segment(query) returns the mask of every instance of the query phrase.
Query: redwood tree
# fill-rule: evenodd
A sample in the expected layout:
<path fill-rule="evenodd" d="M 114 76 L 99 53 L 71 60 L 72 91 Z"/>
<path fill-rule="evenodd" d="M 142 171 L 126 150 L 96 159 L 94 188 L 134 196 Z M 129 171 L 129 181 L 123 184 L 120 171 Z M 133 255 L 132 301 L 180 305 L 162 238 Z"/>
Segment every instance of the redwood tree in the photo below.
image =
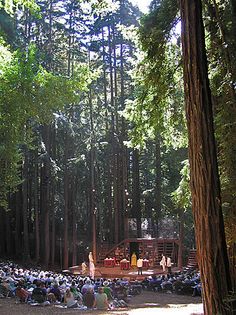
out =
<path fill-rule="evenodd" d="M 206 54 L 204 38 L 204 28 L 202 18 L 202 6 L 200 0 L 191 1 L 187 0 L 181 0 L 180 5 L 182 21 L 182 39 L 184 66 L 184 80 L 186 111 L 189 140 L 189 154 L 191 177 L 191 183 L 192 205 L 195 224 L 195 229 L 198 258 L 203 287 L 204 310 L 206 315 L 219 314 L 232 314 L 226 304 L 225 300 L 231 288 L 228 259 L 227 255 L 222 210 L 220 186 L 214 132 L 211 93 L 209 85 Z"/>

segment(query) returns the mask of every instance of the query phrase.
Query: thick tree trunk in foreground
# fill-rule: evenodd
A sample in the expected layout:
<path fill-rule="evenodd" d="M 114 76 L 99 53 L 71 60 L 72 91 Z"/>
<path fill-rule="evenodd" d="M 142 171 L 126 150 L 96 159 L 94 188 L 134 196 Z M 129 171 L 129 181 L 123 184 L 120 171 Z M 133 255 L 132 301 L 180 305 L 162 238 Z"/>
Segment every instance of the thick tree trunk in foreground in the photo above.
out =
<path fill-rule="evenodd" d="M 181 0 L 182 33 L 182 37 L 184 64 L 184 77 L 185 91 L 186 111 L 189 139 L 189 153 L 191 177 L 191 182 L 192 204 L 194 217 L 197 248 L 199 264 L 203 286 L 204 310 L 206 315 L 225 314 L 231 314 L 226 305 L 225 300 L 230 289 L 230 279 L 228 259 L 227 255 L 222 211 L 219 179 L 214 135 L 211 96 L 208 79 L 206 53 L 205 48 L 201 1 L 197 0 L 193 1 L 185 0 Z"/>

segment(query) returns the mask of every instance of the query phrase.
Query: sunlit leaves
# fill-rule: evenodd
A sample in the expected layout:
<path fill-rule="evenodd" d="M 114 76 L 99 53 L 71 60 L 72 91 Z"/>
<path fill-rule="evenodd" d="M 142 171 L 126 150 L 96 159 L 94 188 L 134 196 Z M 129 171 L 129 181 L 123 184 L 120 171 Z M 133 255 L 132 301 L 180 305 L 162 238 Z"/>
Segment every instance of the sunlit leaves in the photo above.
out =
<path fill-rule="evenodd" d="M 173 201 L 177 208 L 186 209 L 187 209 L 190 207 L 191 203 L 191 199 L 189 183 L 190 181 L 189 166 L 189 162 L 190 161 L 186 160 L 182 162 L 183 167 L 180 173 L 181 175 L 181 180 L 177 189 L 172 193 L 172 197 Z"/>
<path fill-rule="evenodd" d="M 30 143 L 30 129 L 31 121 L 35 121 L 39 123 L 49 123 L 53 118 L 53 113 L 58 110 L 69 104 L 78 102 L 83 91 L 85 91 L 91 79 L 88 67 L 81 64 L 76 70 L 74 78 L 69 78 L 61 76 L 56 76 L 42 68 L 37 59 L 37 51 L 33 45 L 26 53 L 18 51 L 9 60 L 5 59 L 5 61 L 1 68 L 0 79 L 0 164 L 1 171 L 0 178 L 1 185 L 0 190 L 0 201 L 4 201 L 5 195 L 8 189 L 13 189 L 19 181 L 18 176 L 18 163 L 20 158 L 19 145 L 23 143 Z"/>
<path fill-rule="evenodd" d="M 25 7 L 33 11 L 34 11 L 38 9 L 38 7 L 35 1 L 33 0 L 0 0 L 0 9 L 2 8 L 9 14 L 13 15 L 15 10 L 19 8 L 20 7 Z"/>

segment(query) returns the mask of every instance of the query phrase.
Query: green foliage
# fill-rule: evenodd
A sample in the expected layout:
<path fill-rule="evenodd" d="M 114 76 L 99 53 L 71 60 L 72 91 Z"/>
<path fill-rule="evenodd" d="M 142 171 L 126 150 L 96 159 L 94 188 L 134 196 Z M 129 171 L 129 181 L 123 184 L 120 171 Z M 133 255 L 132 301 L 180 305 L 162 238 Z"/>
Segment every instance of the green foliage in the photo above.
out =
<path fill-rule="evenodd" d="M 82 91 L 85 91 L 90 80 L 87 66 L 80 65 L 75 72 L 75 75 L 72 80 L 62 76 L 56 76 L 48 72 L 40 66 L 37 57 L 37 51 L 33 45 L 26 53 L 19 51 L 15 52 L 10 61 L 5 60 L 5 64 L 1 66 L 0 83 L 0 164 L 1 170 L 0 185 L 0 203 L 4 202 L 7 191 L 15 188 L 19 184 L 18 167 L 17 167 L 21 157 L 19 149 L 19 144 L 24 143 L 31 142 L 30 130 L 27 129 L 32 119 L 40 123 L 48 123 L 52 120 L 54 111 L 61 109 L 67 104 L 78 102 Z"/>
<path fill-rule="evenodd" d="M 186 209 L 190 208 L 191 204 L 191 199 L 189 183 L 190 183 L 189 165 L 189 161 L 187 160 L 186 160 L 182 162 L 183 167 L 180 173 L 181 175 L 181 180 L 178 187 L 172 194 L 172 198 L 176 207 L 177 208 Z"/>
<path fill-rule="evenodd" d="M 34 11 L 38 9 L 38 6 L 37 6 L 35 1 L 33 0 L 1 0 L 0 3 L 0 9 L 4 9 L 7 13 L 13 15 L 15 11 L 16 10 L 20 7 L 25 7 L 31 10 L 32 11 Z"/>
<path fill-rule="evenodd" d="M 172 217 L 177 216 L 178 209 L 190 210 L 190 195 L 187 160 L 187 135 L 185 114 L 184 107 L 184 97 L 182 71 L 182 54 L 180 44 L 180 34 L 176 33 L 176 26 L 179 20 L 178 13 L 178 5 L 177 1 L 167 0 L 161 1 L 153 1 L 151 4 L 151 12 L 142 19 L 139 34 L 141 46 L 145 53 L 134 74 L 136 82 L 136 99 L 128 101 L 124 112 L 124 116 L 131 121 L 133 127 L 130 133 L 131 139 L 131 145 L 138 147 L 145 147 L 150 139 L 154 139 L 158 133 L 162 138 L 161 157 L 161 170 L 155 170 L 161 173 L 161 189 L 162 193 L 161 201 L 162 213 L 157 215 L 168 215 Z M 188 221 L 192 228 L 192 222 Z"/>

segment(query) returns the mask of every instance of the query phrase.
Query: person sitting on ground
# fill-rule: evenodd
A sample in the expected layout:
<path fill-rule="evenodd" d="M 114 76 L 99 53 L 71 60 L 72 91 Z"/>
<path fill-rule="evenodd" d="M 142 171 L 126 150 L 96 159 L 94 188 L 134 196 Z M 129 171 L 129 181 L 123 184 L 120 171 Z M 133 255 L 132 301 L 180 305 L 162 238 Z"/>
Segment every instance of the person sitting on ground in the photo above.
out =
<path fill-rule="evenodd" d="M 0 291 L 1 297 L 5 297 L 9 296 L 9 294 L 11 291 L 10 285 L 8 280 L 4 279 L 5 280 L 1 280 L 0 287 Z"/>
<path fill-rule="evenodd" d="M 89 287 L 86 292 L 83 296 L 83 303 L 86 307 L 90 309 L 93 308 L 94 303 L 95 299 L 94 291 L 92 287 Z"/>
<path fill-rule="evenodd" d="M 75 281 L 72 281 L 71 285 L 70 290 L 73 294 L 75 299 L 82 302 L 83 297 L 80 291 L 79 292 L 79 288 L 76 286 Z"/>
<path fill-rule="evenodd" d="M 109 287 L 109 283 L 108 281 L 104 281 L 103 283 L 104 289 L 103 287 L 103 291 L 107 296 L 108 301 L 109 301 L 113 300 L 114 296 L 113 298 L 113 293 L 111 288 Z"/>
<path fill-rule="evenodd" d="M 154 291 L 154 292 L 156 291 L 160 291 L 162 290 L 161 286 L 162 280 L 162 278 L 155 276 L 157 275 L 152 275 L 149 283 L 150 289 Z"/>
<path fill-rule="evenodd" d="M 27 302 L 28 298 L 29 298 L 29 294 L 24 288 L 21 283 L 22 282 L 19 282 L 16 288 L 15 294 L 17 298 L 18 298 L 20 302 L 24 303 Z"/>
<path fill-rule="evenodd" d="M 89 288 L 95 289 L 94 288 L 92 284 L 91 285 L 91 280 L 90 279 L 86 279 L 85 284 L 82 286 L 81 291 L 82 295 L 84 295 L 87 291 Z"/>
<path fill-rule="evenodd" d="M 57 302 L 61 302 L 62 298 L 60 289 L 59 288 L 58 283 L 55 282 L 53 285 L 53 286 L 49 291 L 49 293 L 52 298 L 53 301 L 54 299 L 56 303 L 57 300 Z M 53 294 L 55 298 L 53 298 L 52 294 Z"/>
<path fill-rule="evenodd" d="M 107 310 L 109 307 L 108 299 L 106 293 L 104 293 L 104 289 L 103 287 L 99 287 L 98 289 L 98 293 L 95 296 L 95 300 L 93 306 L 97 308 L 99 310 Z"/>
<path fill-rule="evenodd" d="M 67 288 L 65 293 L 64 296 L 64 303 L 66 304 L 67 308 L 74 308 L 78 307 L 77 301 L 75 299 L 73 294 L 70 289 L 71 288 Z"/>
<path fill-rule="evenodd" d="M 172 282 L 170 281 L 168 276 L 166 277 L 164 277 L 162 281 L 161 286 L 163 292 L 172 293 L 173 289 Z"/>
<path fill-rule="evenodd" d="M 32 300 L 36 301 L 35 302 L 40 304 L 45 302 L 46 300 L 46 294 L 45 289 L 44 291 L 41 287 L 41 281 L 37 281 L 36 286 L 37 287 L 33 289 L 32 294 Z"/>

